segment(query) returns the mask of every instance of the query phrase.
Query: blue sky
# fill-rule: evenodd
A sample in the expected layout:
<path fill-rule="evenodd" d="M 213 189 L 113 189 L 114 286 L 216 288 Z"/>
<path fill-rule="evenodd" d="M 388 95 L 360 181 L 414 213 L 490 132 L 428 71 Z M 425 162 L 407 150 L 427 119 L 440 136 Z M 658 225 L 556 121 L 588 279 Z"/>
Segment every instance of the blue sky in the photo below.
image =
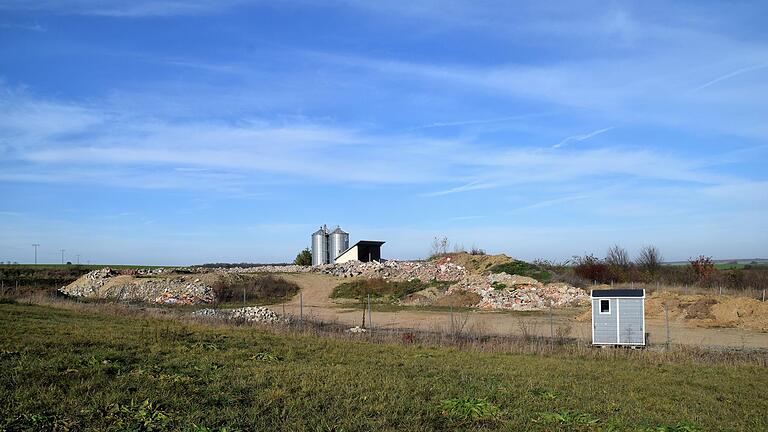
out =
<path fill-rule="evenodd" d="M 655 244 L 669 261 L 704 254 L 720 258 L 768 257 L 768 35 L 766 2 L 567 2 L 385 1 L 68 1 L 0 1 L 0 260 L 32 262 L 32 243 L 40 243 L 40 262 L 57 262 L 63 248 L 67 259 L 104 263 L 179 264 L 224 261 L 274 262 L 291 260 L 320 223 L 340 224 L 353 239 L 385 239 L 385 258 L 419 258 L 427 254 L 432 237 L 445 234 L 453 243 L 522 258 L 565 260 L 575 254 L 600 254 L 617 242 L 634 254 L 644 244 Z"/>

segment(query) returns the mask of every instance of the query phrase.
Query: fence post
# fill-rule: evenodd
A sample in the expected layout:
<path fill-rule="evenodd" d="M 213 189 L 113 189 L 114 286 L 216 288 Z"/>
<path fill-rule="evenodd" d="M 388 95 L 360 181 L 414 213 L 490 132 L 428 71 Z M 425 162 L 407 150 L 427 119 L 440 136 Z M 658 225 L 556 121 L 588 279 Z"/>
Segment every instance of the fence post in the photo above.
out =
<path fill-rule="evenodd" d="M 243 302 L 244 306 L 246 302 L 246 291 L 244 286 L 243 288 Z"/>
<path fill-rule="evenodd" d="M 765 299 L 766 291 L 767 290 L 763 289 L 762 296 L 762 301 L 765 302 Z"/>
<path fill-rule="evenodd" d="M 454 322 L 453 307 L 454 306 L 450 305 L 450 310 L 451 330 L 451 340 L 453 340 L 455 332 L 455 328 L 454 330 L 455 325 Z"/>
<path fill-rule="evenodd" d="M 549 314 L 550 334 L 550 338 L 553 339 L 554 337 L 553 319 L 552 310 L 552 306 L 550 303 L 549 308 Z"/>
<path fill-rule="evenodd" d="M 669 350 L 670 342 L 670 330 L 669 323 L 668 306 L 665 302 L 664 304 L 665 319 L 666 327 L 666 349 Z"/>
<path fill-rule="evenodd" d="M 300 320 L 302 323 L 303 325 L 303 295 L 304 294 L 300 293 Z"/>
<path fill-rule="evenodd" d="M 719 289 L 719 296 L 722 296 L 722 286 L 720 286 Z"/>
<path fill-rule="evenodd" d="M 370 294 L 368 294 L 367 297 L 368 318 L 368 324 L 370 329 L 373 330 L 372 315 L 372 310 L 370 298 Z"/>

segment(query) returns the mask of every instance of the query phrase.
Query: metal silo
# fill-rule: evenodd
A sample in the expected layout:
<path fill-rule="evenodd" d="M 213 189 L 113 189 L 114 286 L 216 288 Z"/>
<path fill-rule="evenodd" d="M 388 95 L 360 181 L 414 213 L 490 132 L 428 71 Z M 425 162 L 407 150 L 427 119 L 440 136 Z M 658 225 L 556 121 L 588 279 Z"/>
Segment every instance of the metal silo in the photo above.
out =
<path fill-rule="evenodd" d="M 330 263 L 334 263 L 337 256 L 349 248 L 349 234 L 341 230 L 339 226 L 337 226 L 336 229 L 329 234 L 329 239 L 328 243 L 329 247 L 329 257 Z"/>
<path fill-rule="evenodd" d="M 323 225 L 320 229 L 312 234 L 312 246 L 311 250 L 312 258 L 312 265 L 314 266 L 328 263 L 328 229 Z"/>

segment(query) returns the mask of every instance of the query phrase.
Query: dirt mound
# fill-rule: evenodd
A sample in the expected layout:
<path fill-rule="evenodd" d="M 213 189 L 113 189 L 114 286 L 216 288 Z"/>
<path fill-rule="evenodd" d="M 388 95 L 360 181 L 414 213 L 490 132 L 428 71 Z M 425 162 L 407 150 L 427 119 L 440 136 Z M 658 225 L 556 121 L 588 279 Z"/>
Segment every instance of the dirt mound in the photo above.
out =
<path fill-rule="evenodd" d="M 400 301 L 400 304 L 410 306 L 422 306 L 434 304 L 437 299 L 445 293 L 439 289 L 435 287 L 430 287 L 420 291 L 410 294 Z"/>
<path fill-rule="evenodd" d="M 737 297 L 706 295 L 685 295 L 669 292 L 656 292 L 647 296 L 645 309 L 647 318 L 664 319 L 664 304 L 668 307 L 670 320 L 677 321 L 686 321 L 691 325 L 708 328 L 727 327 L 736 327 L 768 332 L 768 302 L 762 302 L 756 299 Z"/>
<path fill-rule="evenodd" d="M 727 297 L 722 301 L 712 306 L 711 312 L 714 317 L 714 321 L 719 324 L 729 324 L 733 326 L 768 332 L 768 302 L 763 302 L 756 299 L 732 297 Z"/>
<path fill-rule="evenodd" d="M 457 290 L 445 296 L 438 298 L 434 303 L 434 305 L 439 306 L 468 307 L 472 307 L 478 304 L 483 299 L 479 294 L 462 290 Z"/>
<path fill-rule="evenodd" d="M 439 264 L 452 263 L 463 267 L 473 274 L 482 274 L 486 272 L 493 266 L 512 262 L 513 259 L 503 254 L 497 255 L 472 255 L 465 252 L 448 254 L 435 260 L 435 263 Z"/>
<path fill-rule="evenodd" d="M 716 300 L 709 298 L 702 298 L 689 305 L 686 312 L 685 319 L 714 319 L 711 309 L 713 305 L 717 304 Z"/>

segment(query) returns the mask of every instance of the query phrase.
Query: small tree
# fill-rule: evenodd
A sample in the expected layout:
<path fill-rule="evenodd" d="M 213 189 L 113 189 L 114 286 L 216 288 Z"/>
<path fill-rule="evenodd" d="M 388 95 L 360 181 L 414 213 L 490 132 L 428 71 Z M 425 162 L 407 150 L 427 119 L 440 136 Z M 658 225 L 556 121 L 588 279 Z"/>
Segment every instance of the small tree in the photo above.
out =
<path fill-rule="evenodd" d="M 297 255 L 293 263 L 297 265 L 307 266 L 312 265 L 312 256 L 309 248 L 305 248 Z"/>
<path fill-rule="evenodd" d="M 430 251 L 430 258 L 440 256 L 446 254 L 450 243 L 446 236 L 436 236 L 433 240 Z"/>
<path fill-rule="evenodd" d="M 618 267 L 626 269 L 626 268 L 630 267 L 631 263 L 630 258 L 628 253 L 625 249 L 618 245 L 614 245 L 608 249 L 605 260 L 606 264 L 610 266 Z"/>
<path fill-rule="evenodd" d="M 640 267 L 652 275 L 656 274 L 660 268 L 663 260 L 663 258 L 659 250 L 654 246 L 649 245 L 642 247 L 636 259 L 636 265 Z"/>
<path fill-rule="evenodd" d="M 703 283 L 708 281 L 715 273 L 716 269 L 711 257 L 701 255 L 695 259 L 689 260 L 691 268 L 696 278 L 698 283 Z"/>
<path fill-rule="evenodd" d="M 631 268 L 631 261 L 628 253 L 625 249 L 618 245 L 614 245 L 608 249 L 605 260 L 609 270 L 610 275 L 609 280 L 617 282 L 628 282 L 631 278 L 630 272 Z"/>

